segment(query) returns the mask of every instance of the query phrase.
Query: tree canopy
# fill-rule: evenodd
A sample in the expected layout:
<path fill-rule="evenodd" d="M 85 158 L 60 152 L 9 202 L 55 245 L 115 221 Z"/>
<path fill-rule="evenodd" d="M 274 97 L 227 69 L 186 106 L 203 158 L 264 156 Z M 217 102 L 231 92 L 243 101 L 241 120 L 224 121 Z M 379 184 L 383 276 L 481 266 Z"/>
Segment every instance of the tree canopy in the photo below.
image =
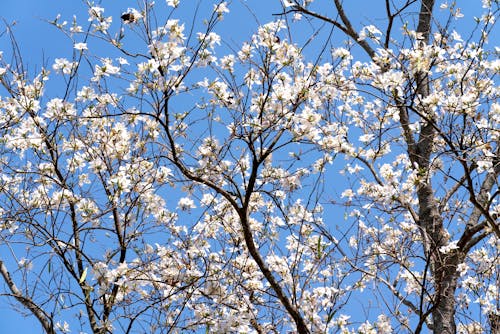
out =
<path fill-rule="evenodd" d="M 68 38 L 69 52 L 35 65 L 16 40 L 15 27 L 6 24 L 1 38 L 9 43 L 0 54 L 0 272 L 3 282 L 0 300 L 37 319 L 45 333 L 288 333 L 479 333 L 500 331 L 499 277 L 500 233 L 500 155 L 499 50 L 494 29 L 500 8 L 497 0 L 474 1 L 482 12 L 478 17 L 464 16 L 459 2 L 426 0 L 377 1 L 381 10 L 371 18 L 359 17 L 347 1 L 275 0 L 272 21 L 261 23 L 256 9 L 266 2 L 166 0 L 138 2 L 136 7 L 112 14 L 104 2 L 86 3 L 85 19 L 57 17 L 48 22 Z M 260 23 L 246 38 L 220 27 L 237 6 Z"/>

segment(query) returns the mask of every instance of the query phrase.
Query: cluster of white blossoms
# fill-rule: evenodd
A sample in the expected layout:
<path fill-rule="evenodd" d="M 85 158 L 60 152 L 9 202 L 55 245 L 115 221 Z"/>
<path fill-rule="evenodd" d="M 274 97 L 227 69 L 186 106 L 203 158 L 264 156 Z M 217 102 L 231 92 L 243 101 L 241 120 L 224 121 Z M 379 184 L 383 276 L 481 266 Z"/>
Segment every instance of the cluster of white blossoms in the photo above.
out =
<path fill-rule="evenodd" d="M 91 22 L 93 27 L 96 32 L 99 32 L 106 33 L 110 27 L 113 20 L 112 16 L 104 16 L 104 11 L 106 10 L 102 7 L 98 6 L 93 6 L 89 8 L 88 12 L 89 16 L 88 21 Z"/>

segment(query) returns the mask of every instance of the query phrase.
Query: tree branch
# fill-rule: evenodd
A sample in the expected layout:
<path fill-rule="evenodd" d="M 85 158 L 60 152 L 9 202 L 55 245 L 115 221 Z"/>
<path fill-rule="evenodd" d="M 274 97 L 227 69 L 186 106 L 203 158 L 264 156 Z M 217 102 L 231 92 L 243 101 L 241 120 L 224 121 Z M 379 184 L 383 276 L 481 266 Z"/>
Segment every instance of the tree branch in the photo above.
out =
<path fill-rule="evenodd" d="M 11 276 L 3 261 L 0 259 L 0 272 L 11 292 L 14 298 L 31 311 L 31 312 L 38 320 L 47 334 L 55 334 L 55 330 L 53 326 L 53 319 L 30 298 L 23 295 L 21 291 L 18 289 Z"/>

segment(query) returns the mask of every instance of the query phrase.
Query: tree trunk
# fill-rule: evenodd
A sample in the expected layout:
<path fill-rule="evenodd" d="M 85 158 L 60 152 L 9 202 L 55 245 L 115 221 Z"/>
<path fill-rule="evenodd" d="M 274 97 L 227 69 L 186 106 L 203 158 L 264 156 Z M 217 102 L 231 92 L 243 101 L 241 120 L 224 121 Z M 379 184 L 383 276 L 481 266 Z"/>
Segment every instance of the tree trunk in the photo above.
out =
<path fill-rule="evenodd" d="M 456 334 L 455 314 L 456 302 L 455 294 L 457 286 L 458 275 L 457 268 L 459 264 L 463 261 L 463 256 L 457 251 L 452 251 L 452 253 L 446 255 L 442 254 L 443 258 L 442 260 L 435 264 L 434 275 L 436 289 L 434 299 L 434 307 L 432 312 L 433 324 L 433 333 L 438 334 Z"/>

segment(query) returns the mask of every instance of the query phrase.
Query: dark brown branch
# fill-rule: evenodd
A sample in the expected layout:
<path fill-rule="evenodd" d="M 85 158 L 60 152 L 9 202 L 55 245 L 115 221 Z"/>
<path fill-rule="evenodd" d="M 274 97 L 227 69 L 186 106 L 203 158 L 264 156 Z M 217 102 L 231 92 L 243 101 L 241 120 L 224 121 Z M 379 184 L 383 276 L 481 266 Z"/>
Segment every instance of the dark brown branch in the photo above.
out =
<path fill-rule="evenodd" d="M 31 311 L 31 312 L 38 320 L 47 334 L 55 334 L 55 328 L 54 330 L 52 319 L 46 314 L 44 310 L 39 307 L 32 299 L 28 297 L 23 295 L 21 291 L 18 289 L 11 276 L 3 261 L 0 259 L 0 272 L 11 292 L 14 298 Z"/>
<path fill-rule="evenodd" d="M 341 3 L 337 0 L 335 0 L 335 4 L 337 8 L 340 17 L 343 23 L 341 23 L 333 19 L 318 13 L 310 10 L 302 6 L 297 4 L 290 10 L 287 12 L 296 12 L 304 14 L 309 16 L 314 17 L 323 21 L 331 24 L 339 29 L 352 39 L 356 43 L 363 48 L 368 55 L 373 59 L 375 55 L 375 51 L 373 49 L 366 40 L 360 40 L 359 35 L 353 27 L 345 12 Z"/>

